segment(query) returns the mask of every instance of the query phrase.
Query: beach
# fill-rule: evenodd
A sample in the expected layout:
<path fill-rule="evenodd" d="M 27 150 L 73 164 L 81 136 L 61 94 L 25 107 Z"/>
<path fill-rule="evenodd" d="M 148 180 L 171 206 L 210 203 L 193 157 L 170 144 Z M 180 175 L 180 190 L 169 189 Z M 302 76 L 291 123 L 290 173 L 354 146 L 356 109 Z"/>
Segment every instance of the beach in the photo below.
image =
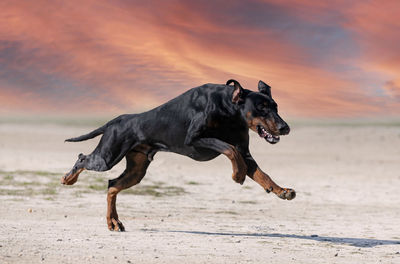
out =
<path fill-rule="evenodd" d="M 231 180 L 231 163 L 224 155 L 204 163 L 177 154 L 162 152 L 156 154 L 142 183 L 118 194 L 117 207 L 120 218 L 127 232 L 112 232 L 108 230 L 105 217 L 107 185 L 108 180 L 119 176 L 125 165 L 124 160 L 108 172 L 83 171 L 75 185 L 65 186 L 60 184 L 60 178 L 71 169 L 79 153 L 89 154 L 96 146 L 100 137 L 80 143 L 64 143 L 64 139 L 87 133 L 97 127 L 83 123 L 19 122 L 3 121 L 0 125 L 0 263 L 305 263 L 400 263 L 400 128 L 399 124 L 362 122 L 328 123 L 294 122 L 290 134 L 274 145 L 269 144 L 254 132 L 250 132 L 250 151 L 261 168 L 280 186 L 296 189 L 297 197 L 290 201 L 282 200 L 273 194 L 268 194 L 248 177 L 242 186 Z"/>

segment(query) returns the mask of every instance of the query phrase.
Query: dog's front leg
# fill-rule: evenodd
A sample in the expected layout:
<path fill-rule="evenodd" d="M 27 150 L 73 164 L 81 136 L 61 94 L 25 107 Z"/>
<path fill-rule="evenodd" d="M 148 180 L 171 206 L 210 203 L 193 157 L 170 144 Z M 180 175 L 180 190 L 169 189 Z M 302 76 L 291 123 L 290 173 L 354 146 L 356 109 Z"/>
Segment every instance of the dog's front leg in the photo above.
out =
<path fill-rule="evenodd" d="M 231 160 L 233 172 L 232 177 L 233 180 L 238 183 L 243 184 L 246 176 L 247 170 L 247 166 L 242 156 L 237 148 L 227 143 L 215 138 L 201 138 L 193 141 L 192 145 L 195 147 L 201 147 L 210 149 L 218 152 L 227 156 Z"/>
<path fill-rule="evenodd" d="M 258 167 L 257 167 L 256 171 L 251 175 L 248 176 L 252 178 L 252 179 L 262 186 L 267 192 L 271 192 L 271 191 L 276 194 L 279 198 L 284 199 L 291 200 L 295 198 L 296 194 L 296 192 L 292 189 L 286 188 L 282 188 L 275 183 L 269 176 Z"/>
<path fill-rule="evenodd" d="M 247 165 L 248 170 L 247 173 L 248 176 L 264 188 L 267 193 L 271 192 L 275 193 L 278 197 L 282 199 L 291 200 L 295 198 L 296 194 L 296 193 L 293 189 L 287 188 L 283 188 L 276 184 L 269 176 L 269 175 L 262 171 L 252 157 L 249 154 L 245 156 L 245 161 Z"/>

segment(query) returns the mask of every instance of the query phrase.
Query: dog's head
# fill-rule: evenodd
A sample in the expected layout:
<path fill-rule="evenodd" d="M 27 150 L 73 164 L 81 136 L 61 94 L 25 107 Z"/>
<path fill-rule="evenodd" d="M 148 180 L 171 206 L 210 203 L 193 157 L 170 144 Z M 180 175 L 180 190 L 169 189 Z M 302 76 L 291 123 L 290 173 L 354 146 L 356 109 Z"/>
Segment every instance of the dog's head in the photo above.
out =
<path fill-rule="evenodd" d="M 259 81 L 258 86 L 259 93 L 243 89 L 237 81 L 233 80 L 228 80 L 227 85 L 234 82 L 234 91 L 232 97 L 232 102 L 236 104 L 240 107 L 243 118 L 245 119 L 249 128 L 257 133 L 268 142 L 272 144 L 278 143 L 280 139 L 280 135 L 287 135 L 290 131 L 288 124 L 279 116 L 276 102 L 273 99 L 271 95 L 271 87 L 262 81 Z"/>

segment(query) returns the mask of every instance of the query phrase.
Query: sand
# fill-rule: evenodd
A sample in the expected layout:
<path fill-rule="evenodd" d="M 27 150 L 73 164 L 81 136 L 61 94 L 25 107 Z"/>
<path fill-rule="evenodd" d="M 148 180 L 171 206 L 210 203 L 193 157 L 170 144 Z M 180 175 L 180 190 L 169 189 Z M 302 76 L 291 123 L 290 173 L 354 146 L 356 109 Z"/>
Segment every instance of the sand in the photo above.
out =
<path fill-rule="evenodd" d="M 208 162 L 197 162 L 185 157 L 170 153 L 158 153 L 141 184 L 119 194 L 117 202 L 120 218 L 127 232 L 108 232 L 105 218 L 107 180 L 118 176 L 124 170 L 124 161 L 106 173 L 83 172 L 75 186 L 63 186 L 59 184 L 60 177 L 71 168 L 80 152 L 87 154 L 97 145 L 98 138 L 80 143 L 64 143 L 63 139 L 88 132 L 93 126 L 65 124 L 2 122 L 0 129 L 0 263 L 400 263 L 400 127 L 395 125 L 359 124 L 354 126 L 346 124 L 318 124 L 294 123 L 290 136 L 282 137 L 280 144 L 270 145 L 251 132 L 251 151 L 261 168 L 283 187 L 295 188 L 298 197 L 291 201 L 285 201 L 267 193 L 248 177 L 243 186 L 231 181 L 231 164 L 224 156 Z"/>

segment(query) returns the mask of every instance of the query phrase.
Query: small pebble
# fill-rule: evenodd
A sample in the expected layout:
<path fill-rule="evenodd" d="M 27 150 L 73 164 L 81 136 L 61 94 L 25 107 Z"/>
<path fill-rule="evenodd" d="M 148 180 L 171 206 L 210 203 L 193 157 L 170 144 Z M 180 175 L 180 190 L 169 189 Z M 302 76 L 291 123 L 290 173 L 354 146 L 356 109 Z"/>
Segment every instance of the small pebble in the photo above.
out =
<path fill-rule="evenodd" d="M 337 257 L 338 255 L 338 253 L 337 253 L 333 256 Z"/>
<path fill-rule="evenodd" d="M 67 215 L 64 215 L 65 218 L 67 218 Z"/>
<path fill-rule="evenodd" d="M 29 213 L 32 213 L 33 210 L 30 208 L 28 210 Z"/>
<path fill-rule="evenodd" d="M 314 234 L 312 235 L 310 236 L 312 237 L 318 237 L 318 235 Z"/>
<path fill-rule="evenodd" d="M 62 239 L 57 239 L 57 241 L 62 241 Z"/>

